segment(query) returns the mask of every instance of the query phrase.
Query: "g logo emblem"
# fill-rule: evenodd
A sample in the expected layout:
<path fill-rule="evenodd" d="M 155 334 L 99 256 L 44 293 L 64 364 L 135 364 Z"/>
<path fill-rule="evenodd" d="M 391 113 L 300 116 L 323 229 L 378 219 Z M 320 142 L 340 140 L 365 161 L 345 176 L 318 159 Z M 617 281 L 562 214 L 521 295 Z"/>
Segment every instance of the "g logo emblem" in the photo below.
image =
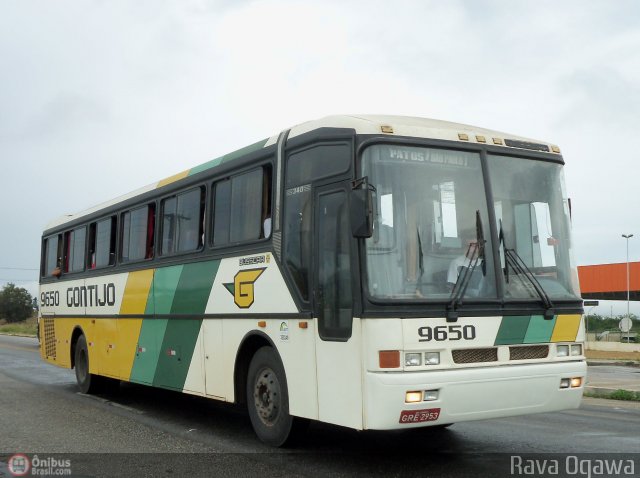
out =
<path fill-rule="evenodd" d="M 249 308 L 254 302 L 254 284 L 266 268 L 259 268 L 255 269 L 252 269 L 240 271 L 234 276 L 234 283 L 224 283 L 225 288 L 234 296 L 234 303 L 240 308 Z"/>

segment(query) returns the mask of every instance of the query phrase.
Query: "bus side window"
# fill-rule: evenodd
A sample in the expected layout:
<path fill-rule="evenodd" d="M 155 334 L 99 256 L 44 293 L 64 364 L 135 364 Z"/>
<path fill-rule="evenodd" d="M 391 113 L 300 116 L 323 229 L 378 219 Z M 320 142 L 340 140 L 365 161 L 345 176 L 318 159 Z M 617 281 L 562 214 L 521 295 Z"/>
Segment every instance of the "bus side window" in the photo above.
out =
<path fill-rule="evenodd" d="M 202 247 L 202 243 L 205 187 L 198 187 L 165 199 L 161 203 L 161 255 L 167 255 L 184 252 L 195 251 Z"/>
<path fill-rule="evenodd" d="M 154 236 L 155 214 L 155 203 L 151 203 L 147 205 L 127 212 L 122 213 L 121 255 L 122 262 L 136 261 L 153 258 L 154 254 Z"/>
<path fill-rule="evenodd" d="M 304 302 L 309 301 L 309 278 L 310 264 L 312 255 L 311 249 L 312 214 L 311 203 L 311 184 L 286 190 L 284 223 L 284 239 L 285 261 L 288 269 Z"/>
<path fill-rule="evenodd" d="M 312 225 L 313 221 L 312 198 L 312 183 L 320 179 L 345 173 L 349 170 L 352 155 L 351 144 L 347 142 L 329 142 L 305 147 L 290 154 L 287 159 L 286 166 L 283 230 L 284 236 L 283 244 L 286 267 L 297 288 L 301 298 L 305 302 L 309 302 L 310 277 L 312 250 Z"/>
<path fill-rule="evenodd" d="M 272 212 L 271 207 L 272 185 L 272 178 L 271 165 L 264 166 L 262 192 L 262 212 L 261 216 L 262 220 L 262 227 L 261 238 L 268 238 L 271 236 L 272 226 Z"/>
<path fill-rule="evenodd" d="M 265 221 L 270 215 L 270 206 L 264 204 L 265 197 L 270 197 L 270 193 L 263 191 L 271 181 L 264 178 L 270 175 L 270 167 L 261 167 L 216 182 L 213 186 L 213 243 L 214 247 L 234 244 L 257 240 L 265 237 Z"/>
<path fill-rule="evenodd" d="M 96 222 L 90 224 L 89 229 L 89 254 L 87 260 L 87 268 L 92 269 L 109 266 L 115 264 L 116 228 L 116 215 L 106 219 Z"/>
<path fill-rule="evenodd" d="M 64 265 L 63 269 L 65 273 L 76 272 L 84 271 L 85 255 L 86 231 L 86 227 L 81 227 L 65 233 L 64 236 Z"/>
<path fill-rule="evenodd" d="M 155 204 L 152 203 L 148 205 L 147 220 L 146 240 L 145 245 L 145 259 L 151 259 L 154 257 L 155 233 Z"/>
<path fill-rule="evenodd" d="M 41 273 L 43 277 L 49 277 L 56 276 L 56 269 L 59 271 L 62 264 L 62 247 L 63 243 L 61 235 L 53 235 L 45 238 L 43 248 L 43 261 Z"/>

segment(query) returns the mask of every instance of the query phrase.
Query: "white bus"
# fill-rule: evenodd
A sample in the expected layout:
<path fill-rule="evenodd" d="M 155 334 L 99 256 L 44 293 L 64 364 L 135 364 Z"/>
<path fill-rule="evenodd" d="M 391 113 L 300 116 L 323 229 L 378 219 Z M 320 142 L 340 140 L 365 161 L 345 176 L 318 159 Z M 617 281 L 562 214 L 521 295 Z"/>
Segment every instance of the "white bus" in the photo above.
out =
<path fill-rule="evenodd" d="M 447 425 L 457 422 L 578 408 L 585 378 L 583 311 L 572 254 L 569 208 L 563 177 L 563 159 L 557 146 L 480 128 L 428 119 L 387 116 L 334 116 L 298 125 L 272 137 L 92 209 L 53 221 L 43 233 L 40 296 L 41 355 L 49 363 L 74 369 L 82 393 L 103 391 L 106 385 L 127 381 L 246 405 L 256 434 L 266 443 L 280 447 L 296 436 L 311 419 L 361 430 L 384 430 Z"/>

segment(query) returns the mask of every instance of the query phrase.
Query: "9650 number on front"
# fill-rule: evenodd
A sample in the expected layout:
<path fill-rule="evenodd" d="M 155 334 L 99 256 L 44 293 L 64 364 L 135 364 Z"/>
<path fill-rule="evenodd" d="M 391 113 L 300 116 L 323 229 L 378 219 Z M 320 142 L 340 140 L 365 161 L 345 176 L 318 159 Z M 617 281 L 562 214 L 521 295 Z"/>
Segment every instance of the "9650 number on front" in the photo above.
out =
<path fill-rule="evenodd" d="M 464 340 L 473 340 L 477 337 L 475 326 L 471 325 L 450 325 L 448 326 L 438 326 L 434 327 L 426 326 L 418 328 L 418 334 L 420 337 L 419 342 L 438 341 L 445 341 L 449 340 L 453 341 Z"/>

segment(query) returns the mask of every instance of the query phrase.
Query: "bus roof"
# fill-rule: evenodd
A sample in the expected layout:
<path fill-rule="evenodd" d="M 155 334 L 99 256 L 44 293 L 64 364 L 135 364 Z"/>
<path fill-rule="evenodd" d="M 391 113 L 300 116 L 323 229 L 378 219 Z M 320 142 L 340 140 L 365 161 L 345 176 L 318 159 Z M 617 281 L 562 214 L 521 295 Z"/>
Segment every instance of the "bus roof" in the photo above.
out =
<path fill-rule="evenodd" d="M 293 138 L 320 128 L 336 128 L 353 129 L 356 134 L 368 134 L 413 137 L 454 141 L 466 143 L 485 143 L 502 146 L 508 141 L 546 146 L 549 150 L 559 154 L 559 149 L 549 143 L 473 126 L 458 123 L 415 117 L 384 115 L 334 115 L 302 123 L 291 128 L 287 138 Z M 270 137 L 167 178 L 77 213 L 64 215 L 47 224 L 45 230 L 54 228 L 161 187 L 219 165 L 254 151 L 273 145 L 277 142 L 279 134 Z"/>
<path fill-rule="evenodd" d="M 382 127 L 389 127 L 393 130 L 392 135 L 445 140 L 460 141 L 459 134 L 467 134 L 470 142 L 477 142 L 476 136 L 484 136 L 489 142 L 494 138 L 507 139 L 551 145 L 543 142 L 506 133 L 464 124 L 432 119 L 416 117 L 385 115 L 334 115 L 300 124 L 291 128 L 289 139 L 322 127 L 347 128 L 354 129 L 357 134 L 383 134 Z"/>

